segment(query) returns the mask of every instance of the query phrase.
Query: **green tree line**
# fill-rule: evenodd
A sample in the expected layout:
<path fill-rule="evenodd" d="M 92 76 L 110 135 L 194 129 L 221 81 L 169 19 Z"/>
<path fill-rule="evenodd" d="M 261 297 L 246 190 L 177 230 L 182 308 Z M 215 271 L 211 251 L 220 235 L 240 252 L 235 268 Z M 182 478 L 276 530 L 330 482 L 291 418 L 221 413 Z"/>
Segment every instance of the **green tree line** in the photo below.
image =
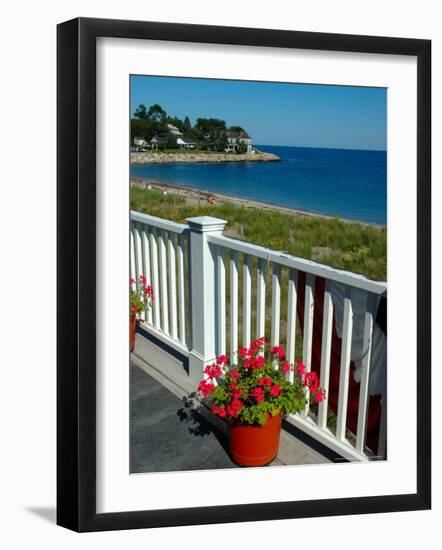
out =
<path fill-rule="evenodd" d="M 244 129 L 239 126 L 233 126 L 228 128 L 225 121 L 217 118 L 197 118 L 196 123 L 192 126 L 190 119 L 186 115 L 183 120 L 178 117 L 168 115 L 166 111 L 158 104 L 154 104 L 147 108 L 144 104 L 140 104 L 134 112 L 134 116 L 131 120 L 131 143 L 135 137 L 142 138 L 148 142 L 157 134 L 168 135 L 168 124 L 176 126 L 184 135 L 184 137 L 193 141 L 202 149 L 206 149 L 216 151 L 224 151 L 228 144 L 227 135 L 227 130 L 236 131 L 240 131 Z M 168 138 L 167 147 L 173 147 L 176 143 L 176 138 L 169 134 Z"/>

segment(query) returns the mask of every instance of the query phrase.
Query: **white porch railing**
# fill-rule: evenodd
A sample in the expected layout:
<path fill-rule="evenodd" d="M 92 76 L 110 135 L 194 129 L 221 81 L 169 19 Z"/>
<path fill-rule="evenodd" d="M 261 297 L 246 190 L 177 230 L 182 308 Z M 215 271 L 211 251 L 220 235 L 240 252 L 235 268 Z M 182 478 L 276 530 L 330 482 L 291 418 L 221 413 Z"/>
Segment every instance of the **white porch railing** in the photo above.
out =
<path fill-rule="evenodd" d="M 367 461 L 373 454 L 366 445 L 370 374 L 374 320 L 380 297 L 386 295 L 387 283 L 374 281 L 359 275 L 223 236 L 225 221 L 209 217 L 188 218 L 186 225 L 132 211 L 131 216 L 131 276 L 144 274 L 154 293 L 153 308 L 143 314 L 142 323 L 145 329 L 189 357 L 189 376 L 196 382 L 202 378 L 204 367 L 218 356 L 228 351 L 234 363 L 238 346 L 248 346 L 252 339 L 269 333 L 272 346 L 285 342 L 288 362 L 294 364 L 296 348 L 300 351 L 308 372 L 311 368 L 314 321 L 315 278 L 326 280 L 323 297 L 322 338 L 320 365 L 320 385 L 326 389 L 326 397 L 314 413 L 309 403 L 301 413 L 288 417 L 294 425 L 349 460 Z M 341 342 L 338 401 L 334 429 L 328 426 L 328 395 L 333 324 L 336 320 L 341 309 L 340 322 Z M 347 418 L 350 366 L 357 343 L 359 347 L 360 381 L 356 432 L 348 439 Z M 297 309 L 298 275 L 305 272 L 303 326 L 299 327 Z M 378 456 L 385 453 L 386 406 L 383 400 Z M 266 307 L 267 284 L 271 286 L 271 307 Z M 356 342 L 355 324 L 359 330 L 361 342 Z M 242 284 L 242 299 L 240 304 L 240 279 Z"/>

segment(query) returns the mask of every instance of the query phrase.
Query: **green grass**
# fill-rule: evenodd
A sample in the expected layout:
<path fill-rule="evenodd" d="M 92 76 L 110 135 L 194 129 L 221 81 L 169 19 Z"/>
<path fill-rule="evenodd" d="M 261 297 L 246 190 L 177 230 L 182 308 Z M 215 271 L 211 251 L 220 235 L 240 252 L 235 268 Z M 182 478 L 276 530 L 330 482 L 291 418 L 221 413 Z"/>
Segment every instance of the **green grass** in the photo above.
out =
<path fill-rule="evenodd" d="M 171 193 L 164 195 L 159 190 L 149 190 L 132 186 L 131 191 L 131 209 L 183 223 L 187 217 L 207 215 L 228 220 L 226 231 L 228 235 L 276 250 L 285 251 L 289 254 L 319 261 L 330 266 L 362 274 L 372 279 L 386 280 L 387 272 L 386 254 L 387 250 L 387 233 L 386 228 L 342 221 L 338 218 L 330 219 L 315 217 L 298 217 L 275 210 L 263 210 L 259 208 L 240 207 L 227 203 L 217 205 L 201 204 L 193 204 L 185 198 Z"/>

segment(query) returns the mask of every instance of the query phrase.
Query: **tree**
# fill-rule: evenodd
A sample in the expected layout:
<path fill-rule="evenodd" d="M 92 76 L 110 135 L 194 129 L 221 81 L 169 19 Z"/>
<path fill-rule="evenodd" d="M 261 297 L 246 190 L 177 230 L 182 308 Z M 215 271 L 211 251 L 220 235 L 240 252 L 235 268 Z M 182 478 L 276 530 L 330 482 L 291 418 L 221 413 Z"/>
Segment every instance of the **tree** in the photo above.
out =
<path fill-rule="evenodd" d="M 198 118 L 195 127 L 201 132 L 204 137 L 205 142 L 208 149 L 218 151 L 222 151 L 227 147 L 226 125 L 224 120 L 216 119 Z"/>
<path fill-rule="evenodd" d="M 140 119 L 135 119 L 135 118 L 131 120 L 131 143 L 135 137 L 139 137 L 144 139 L 149 143 L 153 136 L 159 133 L 167 133 L 167 124 L 164 122 L 158 122 L 150 120 Z"/>
<path fill-rule="evenodd" d="M 165 110 L 158 104 L 154 104 L 149 107 L 149 109 L 147 113 L 147 118 L 150 120 L 158 122 L 165 122 L 167 119 L 167 114 Z"/>
<path fill-rule="evenodd" d="M 198 118 L 195 126 L 204 134 L 207 135 L 212 132 L 221 131 L 226 131 L 226 125 L 225 121 L 219 119 L 209 118 Z"/>
<path fill-rule="evenodd" d="M 229 131 L 236 132 L 240 132 L 245 130 L 240 126 L 231 126 L 229 129 Z"/>
<path fill-rule="evenodd" d="M 190 120 L 188 116 L 185 116 L 184 121 L 184 132 L 186 133 L 190 133 L 191 129 L 192 131 L 192 126 Z"/>
<path fill-rule="evenodd" d="M 145 105 L 144 104 L 140 104 L 134 114 L 135 117 L 141 120 L 147 120 L 148 118 L 147 109 Z"/>

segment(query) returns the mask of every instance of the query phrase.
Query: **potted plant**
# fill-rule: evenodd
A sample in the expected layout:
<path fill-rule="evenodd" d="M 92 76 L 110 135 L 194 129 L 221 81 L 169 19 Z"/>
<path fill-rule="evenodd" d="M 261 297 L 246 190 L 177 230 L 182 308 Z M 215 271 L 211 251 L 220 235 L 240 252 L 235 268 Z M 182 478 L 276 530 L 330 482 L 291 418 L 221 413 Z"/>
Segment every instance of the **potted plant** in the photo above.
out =
<path fill-rule="evenodd" d="M 150 308 L 153 297 L 153 292 L 151 286 L 146 284 L 146 277 L 141 274 L 137 280 L 130 278 L 130 351 L 134 351 L 135 344 L 136 322 L 141 312 L 146 310 L 146 308 Z"/>
<path fill-rule="evenodd" d="M 217 361 L 205 368 L 205 378 L 198 384 L 198 390 L 202 396 L 208 400 L 214 414 L 226 421 L 228 425 L 230 454 L 233 461 L 241 466 L 260 466 L 268 464 L 274 460 L 278 452 L 282 417 L 286 414 L 293 414 L 305 408 L 308 394 L 313 402 L 318 403 L 324 399 L 325 391 L 320 387 L 317 375 L 313 372 L 306 373 L 305 367 L 301 361 L 297 361 L 296 365 L 290 365 L 285 358 L 285 353 L 282 347 L 276 346 L 269 349 L 267 340 L 263 337 L 252 342 L 249 348 L 238 349 L 238 364 L 230 367 L 227 355 L 218 356 Z M 293 381 L 289 380 L 289 372 L 293 373 Z"/>

